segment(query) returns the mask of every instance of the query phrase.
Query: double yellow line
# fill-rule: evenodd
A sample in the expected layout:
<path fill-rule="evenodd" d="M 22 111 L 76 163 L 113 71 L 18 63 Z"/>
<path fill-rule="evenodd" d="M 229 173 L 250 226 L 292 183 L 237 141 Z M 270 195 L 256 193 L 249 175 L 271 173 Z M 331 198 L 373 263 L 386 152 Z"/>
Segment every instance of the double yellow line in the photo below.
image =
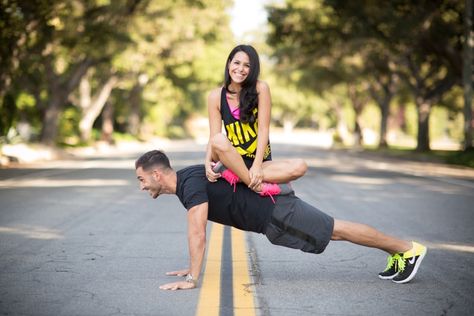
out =
<path fill-rule="evenodd" d="M 232 289 L 221 288 L 221 282 L 223 277 L 221 273 L 223 269 L 222 263 L 222 259 L 224 240 L 224 226 L 219 224 L 213 223 L 211 229 L 207 255 L 206 267 L 203 274 L 196 316 L 207 316 L 220 315 L 222 307 L 221 304 L 221 297 L 227 292 L 232 293 L 232 302 L 233 314 L 236 316 L 242 315 L 249 316 L 256 315 L 255 311 L 254 296 L 255 288 L 251 281 L 249 274 L 249 267 L 246 249 L 244 232 L 231 227 L 230 235 L 231 239 L 232 269 Z"/>

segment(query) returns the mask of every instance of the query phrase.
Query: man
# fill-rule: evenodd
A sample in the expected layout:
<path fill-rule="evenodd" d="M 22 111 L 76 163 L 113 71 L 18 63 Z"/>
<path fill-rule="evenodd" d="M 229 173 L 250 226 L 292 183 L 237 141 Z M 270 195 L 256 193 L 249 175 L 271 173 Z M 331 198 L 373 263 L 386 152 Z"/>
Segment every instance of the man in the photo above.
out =
<path fill-rule="evenodd" d="M 162 151 L 154 150 L 144 154 L 135 161 L 136 174 L 140 184 L 140 189 L 147 191 L 155 199 L 162 194 L 175 194 L 188 212 L 188 242 L 190 258 L 190 265 L 188 269 L 166 273 L 169 275 L 186 276 L 185 280 L 162 285 L 160 289 L 168 290 L 189 289 L 197 287 L 205 252 L 207 220 L 235 227 L 242 230 L 265 234 L 271 243 L 317 254 L 323 252 L 330 240 L 343 240 L 369 247 L 377 248 L 389 253 L 387 268 L 378 274 L 381 279 L 389 279 L 397 283 L 407 283 L 414 277 L 426 253 L 426 247 L 416 242 L 410 242 L 386 235 L 367 225 L 335 219 L 301 200 L 292 193 L 276 196 L 273 202 L 269 197 L 262 197 L 241 183 L 237 184 L 235 191 L 225 180 L 207 181 L 204 165 L 196 165 L 185 168 L 176 172 L 172 169 L 168 158 Z"/>

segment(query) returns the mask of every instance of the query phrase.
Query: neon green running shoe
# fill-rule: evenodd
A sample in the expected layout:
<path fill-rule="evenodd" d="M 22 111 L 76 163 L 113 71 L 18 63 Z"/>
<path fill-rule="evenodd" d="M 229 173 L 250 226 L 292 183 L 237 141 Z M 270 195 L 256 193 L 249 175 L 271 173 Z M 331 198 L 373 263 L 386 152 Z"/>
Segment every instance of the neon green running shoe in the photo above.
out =
<path fill-rule="evenodd" d="M 407 283 L 413 279 L 417 272 L 421 263 L 425 256 L 427 251 L 427 247 L 421 244 L 412 241 L 413 248 L 403 253 L 402 258 L 405 263 L 403 267 L 399 265 L 399 271 L 398 275 L 391 280 L 396 283 Z"/>
<path fill-rule="evenodd" d="M 378 274 L 379 278 L 387 280 L 391 280 L 399 274 L 399 270 L 400 268 L 405 266 L 405 263 L 402 257 L 404 255 L 397 253 L 394 254 L 387 257 L 387 265 L 384 271 L 383 271 Z"/>

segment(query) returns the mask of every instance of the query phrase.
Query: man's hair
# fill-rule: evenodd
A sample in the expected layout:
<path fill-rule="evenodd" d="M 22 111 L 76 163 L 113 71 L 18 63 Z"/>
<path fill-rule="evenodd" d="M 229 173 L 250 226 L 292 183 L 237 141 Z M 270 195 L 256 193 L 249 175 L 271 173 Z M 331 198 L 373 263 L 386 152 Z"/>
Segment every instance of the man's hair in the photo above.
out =
<path fill-rule="evenodd" d="M 147 152 L 138 158 L 135 163 L 135 167 L 137 170 L 140 166 L 143 170 L 148 171 L 150 168 L 155 167 L 161 167 L 165 169 L 171 169 L 170 163 L 168 158 L 165 153 L 159 150 L 154 150 Z"/>

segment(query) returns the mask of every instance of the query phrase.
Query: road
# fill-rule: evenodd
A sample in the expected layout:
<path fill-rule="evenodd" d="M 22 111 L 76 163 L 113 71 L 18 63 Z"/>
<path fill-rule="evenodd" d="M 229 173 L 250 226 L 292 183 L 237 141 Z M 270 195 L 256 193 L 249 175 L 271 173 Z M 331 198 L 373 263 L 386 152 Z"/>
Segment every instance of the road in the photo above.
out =
<path fill-rule="evenodd" d="M 224 242 L 221 269 L 220 293 L 199 294 L 205 289 L 175 292 L 161 291 L 157 286 L 175 280 L 164 272 L 187 267 L 186 213 L 175 196 L 166 196 L 153 200 L 138 189 L 133 163 L 139 152 L 128 151 L 113 154 L 95 155 L 80 159 L 51 162 L 0 170 L 0 315 L 195 315 L 204 298 L 219 296 L 219 315 L 239 315 L 238 289 L 232 291 L 232 270 L 226 270 L 233 257 L 224 255 L 237 245 Z M 306 201 L 337 218 L 365 223 L 393 235 L 422 242 L 430 248 L 415 280 L 405 285 L 379 280 L 376 274 L 385 267 L 386 257 L 383 252 L 342 242 L 332 242 L 322 255 L 312 255 L 270 244 L 263 235 L 248 233 L 243 235 L 251 280 L 245 293 L 253 297 L 256 315 L 474 315 L 474 174 L 473 170 L 449 168 L 433 164 L 408 162 L 369 156 L 362 154 L 274 144 L 274 158 L 301 157 L 308 161 L 309 169 L 305 177 L 292 183 L 297 195 Z M 202 161 L 204 147 L 187 142 L 167 144 L 167 151 L 176 169 Z M 208 275 L 213 263 L 209 259 L 204 276 Z M 207 231 L 216 231 L 217 227 L 210 224 Z M 240 309 L 241 313 L 250 315 L 250 310 Z"/>

